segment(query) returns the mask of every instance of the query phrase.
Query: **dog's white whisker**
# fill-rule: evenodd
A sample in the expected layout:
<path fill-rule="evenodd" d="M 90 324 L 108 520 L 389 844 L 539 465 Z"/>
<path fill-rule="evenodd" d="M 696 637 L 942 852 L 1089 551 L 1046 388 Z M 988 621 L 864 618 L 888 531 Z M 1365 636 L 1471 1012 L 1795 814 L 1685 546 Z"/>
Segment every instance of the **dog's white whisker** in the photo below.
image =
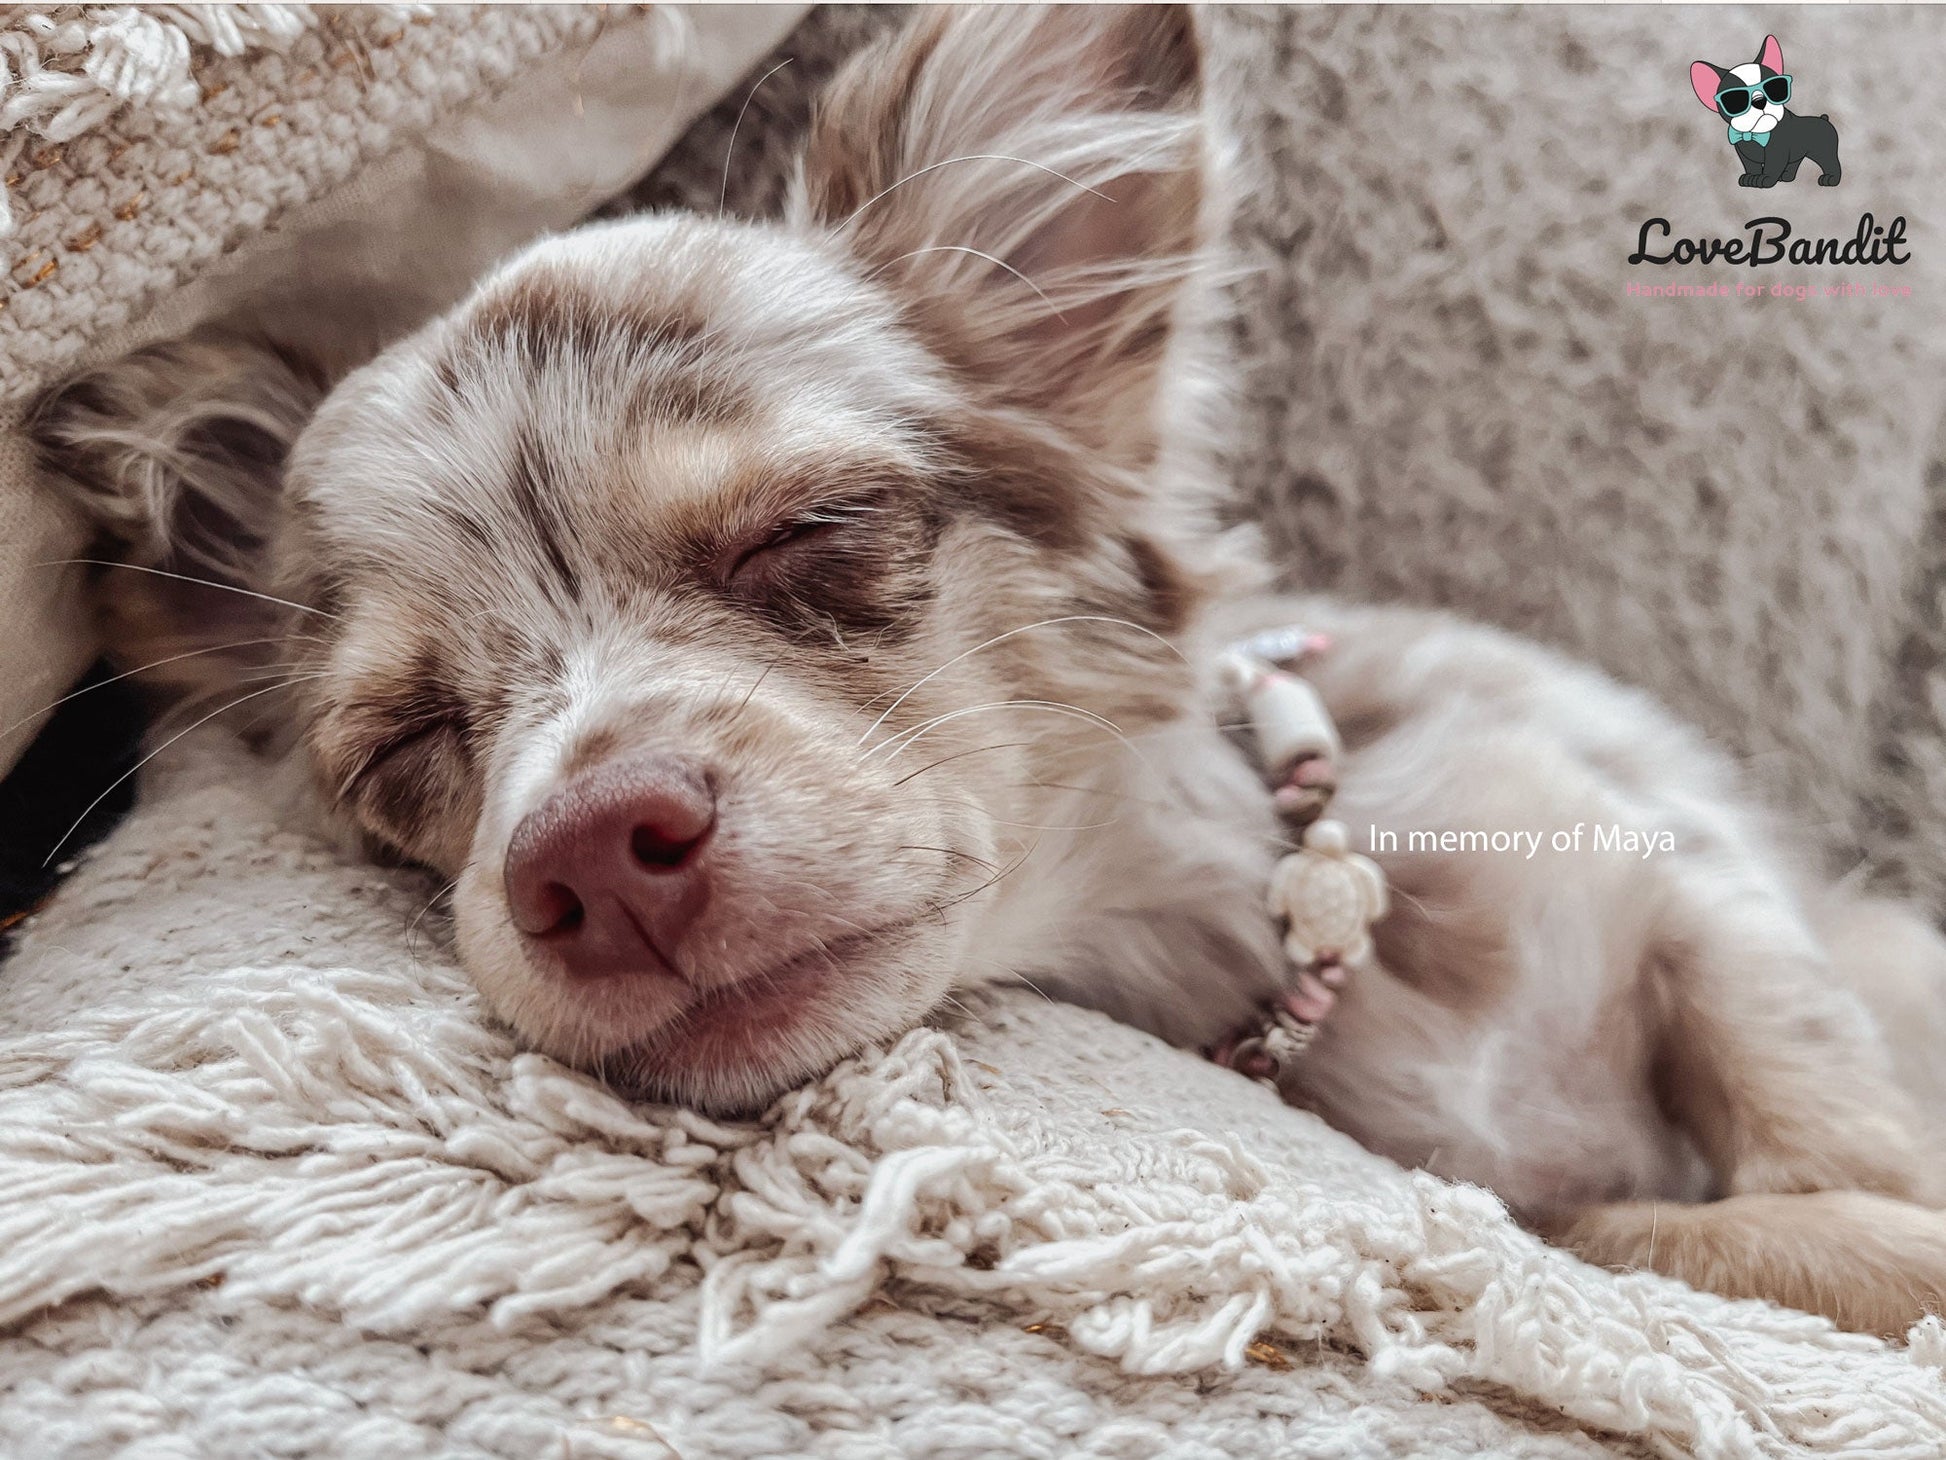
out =
<path fill-rule="evenodd" d="M 327 619 L 335 619 L 339 616 L 320 609 L 256 591 L 186 574 L 121 561 L 86 558 L 72 558 L 46 561 L 35 565 L 44 567 L 63 566 L 96 566 L 133 571 L 240 595 Z"/>
<path fill-rule="evenodd" d="M 0 728 L 0 738 L 78 698 L 130 678 L 180 661 L 241 648 L 262 646 L 281 642 L 280 638 L 259 638 L 207 646 L 156 660 L 117 673 L 95 683 L 78 688 L 36 711 Z"/>
<path fill-rule="evenodd" d="M 415 948 L 415 936 L 420 925 L 425 918 L 440 901 L 450 895 L 458 885 L 460 878 L 456 877 L 447 882 L 432 895 L 422 907 L 407 927 L 405 940 L 408 957 L 418 966 L 418 959 Z"/>
<path fill-rule="evenodd" d="M 1081 832 L 1105 829 L 1120 823 L 1125 818 L 1118 816 L 1104 821 L 1076 824 L 1033 823 L 1009 819 L 998 815 L 982 804 L 967 797 L 945 797 L 935 796 L 927 798 L 929 804 L 963 806 L 995 825 L 1016 829 L 1046 832 Z"/>
<path fill-rule="evenodd" d="M 948 763 L 969 756 L 1001 750 L 1026 747 L 1035 743 L 1031 741 L 998 743 L 952 753 L 906 775 L 893 783 L 895 788 L 906 784 L 917 777 Z"/>
<path fill-rule="evenodd" d="M 736 141 L 746 115 L 760 89 L 770 78 L 792 63 L 795 57 L 786 57 L 768 70 L 752 85 L 739 110 L 726 143 L 722 180 L 717 211 L 719 218 L 725 210 Z"/>
<path fill-rule="evenodd" d="M 959 245 L 933 245 L 908 251 L 881 264 L 866 276 L 873 279 L 886 269 L 906 259 L 939 252 L 956 252 L 979 258 L 1013 276 L 1034 293 L 1046 306 L 1052 315 L 1064 324 L 1068 322 L 1067 317 L 1032 279 L 998 256 L 969 246 Z"/>
<path fill-rule="evenodd" d="M 950 658 L 908 686 L 859 737 L 859 743 L 864 743 L 912 694 L 938 676 L 967 659 L 1021 634 L 1073 623 L 1099 623 L 1130 629 L 1147 636 L 1168 649 L 1187 665 L 1188 661 L 1179 648 L 1161 635 L 1129 620 L 1109 615 L 1084 614 L 1060 616 L 1025 624 L 996 635 Z"/>
<path fill-rule="evenodd" d="M 889 751 L 891 759 L 895 759 L 933 730 L 944 724 L 972 715 L 1014 709 L 1031 712 L 1049 713 L 1083 721 L 1107 732 L 1134 752 L 1135 748 L 1121 729 L 1105 717 L 1081 707 L 1054 701 L 1018 699 L 991 702 L 946 712 L 908 728 L 872 747 L 860 760 L 867 762 Z"/>
<path fill-rule="evenodd" d="M 140 758 L 136 764 L 119 776 L 94 798 L 57 841 L 43 860 L 42 867 L 46 867 L 86 821 L 89 815 L 116 789 L 135 775 L 152 760 L 187 735 L 219 715 L 250 701 L 286 688 L 307 678 L 323 677 L 315 675 L 270 685 L 234 699 L 203 716 Z"/>
<path fill-rule="evenodd" d="M 950 857 L 962 859 L 991 870 L 998 870 L 995 863 L 960 849 L 916 844 L 902 844 L 894 848 L 895 851 L 910 851 L 931 852 Z"/>

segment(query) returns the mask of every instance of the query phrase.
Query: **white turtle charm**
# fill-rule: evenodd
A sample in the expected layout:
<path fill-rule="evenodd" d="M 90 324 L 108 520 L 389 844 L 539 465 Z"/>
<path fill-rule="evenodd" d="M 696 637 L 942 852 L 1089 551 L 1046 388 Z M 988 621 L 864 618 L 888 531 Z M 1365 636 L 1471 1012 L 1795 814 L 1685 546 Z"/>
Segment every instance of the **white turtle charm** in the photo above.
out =
<path fill-rule="evenodd" d="M 1272 911 L 1286 920 L 1285 950 L 1300 970 L 1322 963 L 1356 967 L 1372 952 L 1371 929 L 1388 907 L 1383 873 L 1371 859 L 1350 850 L 1346 828 L 1335 820 L 1319 820 L 1306 829 L 1300 849 L 1281 860 L 1272 875 L 1269 900 Z"/>

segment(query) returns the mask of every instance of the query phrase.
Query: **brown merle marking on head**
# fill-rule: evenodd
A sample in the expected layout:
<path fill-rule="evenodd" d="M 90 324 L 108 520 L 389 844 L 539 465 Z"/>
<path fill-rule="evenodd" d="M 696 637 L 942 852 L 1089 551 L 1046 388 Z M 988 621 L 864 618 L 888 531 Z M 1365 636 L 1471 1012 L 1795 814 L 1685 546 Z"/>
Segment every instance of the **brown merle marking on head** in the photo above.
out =
<path fill-rule="evenodd" d="M 707 311 L 693 300 L 660 300 L 604 288 L 594 281 L 559 268 L 535 267 L 508 282 L 477 304 L 432 364 L 435 403 L 446 412 L 467 393 L 467 380 L 490 361 L 508 360 L 529 371 L 542 371 L 576 356 L 597 351 L 621 353 L 633 362 L 630 393 L 617 424 L 624 435 L 659 425 L 729 426 L 752 415 L 751 394 L 731 361 L 711 361 L 708 343 L 713 333 Z"/>
<path fill-rule="evenodd" d="M 1151 537 L 1131 533 L 1120 540 L 1135 569 L 1141 592 L 1139 601 L 1130 605 L 1129 617 L 1164 636 L 1183 631 L 1207 595 L 1207 586 L 1195 579 L 1177 558 Z"/>
<path fill-rule="evenodd" d="M 565 539 L 571 530 L 552 503 L 549 466 L 535 430 L 525 425 L 516 432 L 508 477 L 509 497 L 520 520 L 545 557 L 555 580 L 571 600 L 579 600 L 582 590 L 580 573 L 567 551 Z"/>
<path fill-rule="evenodd" d="M 938 423 L 933 429 L 948 466 L 943 487 L 952 506 L 969 508 L 1031 543 L 1059 554 L 1080 551 L 1090 540 L 1095 501 L 1103 482 L 1101 466 L 1028 422 L 1001 411 L 969 411 L 954 420 Z"/>
<path fill-rule="evenodd" d="M 488 294 L 465 315 L 460 342 L 531 353 L 613 337 L 644 353 L 695 345 L 710 333 L 709 313 L 694 301 L 632 298 L 564 268 L 540 265 L 527 268 Z"/>
<path fill-rule="evenodd" d="M 645 371 L 640 385 L 630 400 L 622 421 L 625 435 L 657 425 L 690 425 L 727 428 L 749 419 L 753 413 L 751 393 L 731 370 L 686 361 L 654 364 Z"/>

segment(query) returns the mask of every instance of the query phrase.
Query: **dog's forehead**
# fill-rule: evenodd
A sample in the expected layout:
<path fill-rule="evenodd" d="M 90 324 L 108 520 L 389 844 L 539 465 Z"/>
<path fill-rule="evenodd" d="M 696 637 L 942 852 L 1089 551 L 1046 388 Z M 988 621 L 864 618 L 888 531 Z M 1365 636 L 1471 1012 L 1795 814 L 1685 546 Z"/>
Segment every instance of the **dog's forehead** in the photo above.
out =
<path fill-rule="evenodd" d="M 935 362 L 900 329 L 895 308 L 882 293 L 807 244 L 768 229 L 651 218 L 585 230 L 537 245 L 487 281 L 466 304 L 352 378 L 325 407 L 300 446 L 292 478 L 298 510 L 319 535 L 382 573 L 440 574 L 455 557 L 496 556 L 507 573 L 547 535 L 587 541 L 627 533 L 679 507 L 711 506 L 756 482 L 786 482 L 812 475 L 819 464 L 919 470 L 923 423 L 948 408 L 950 396 Z"/>
<path fill-rule="evenodd" d="M 1755 62 L 1746 62 L 1730 68 L 1728 75 L 1747 85 L 1753 85 L 1763 79 L 1768 74 L 1765 68 Z"/>

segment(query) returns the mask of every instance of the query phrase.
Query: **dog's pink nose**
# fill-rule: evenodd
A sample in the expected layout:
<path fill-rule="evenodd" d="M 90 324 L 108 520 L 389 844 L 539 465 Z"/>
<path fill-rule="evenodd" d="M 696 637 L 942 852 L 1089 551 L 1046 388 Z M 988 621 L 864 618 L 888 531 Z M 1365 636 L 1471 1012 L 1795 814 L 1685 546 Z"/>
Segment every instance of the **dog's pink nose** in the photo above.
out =
<path fill-rule="evenodd" d="M 609 762 L 573 779 L 517 825 L 504 864 L 504 884 L 514 923 L 524 936 L 548 949 L 569 974 L 593 976 L 630 973 L 679 974 L 674 950 L 709 898 L 708 841 L 716 821 L 716 800 L 707 776 L 692 763 L 671 755 L 643 755 Z"/>

